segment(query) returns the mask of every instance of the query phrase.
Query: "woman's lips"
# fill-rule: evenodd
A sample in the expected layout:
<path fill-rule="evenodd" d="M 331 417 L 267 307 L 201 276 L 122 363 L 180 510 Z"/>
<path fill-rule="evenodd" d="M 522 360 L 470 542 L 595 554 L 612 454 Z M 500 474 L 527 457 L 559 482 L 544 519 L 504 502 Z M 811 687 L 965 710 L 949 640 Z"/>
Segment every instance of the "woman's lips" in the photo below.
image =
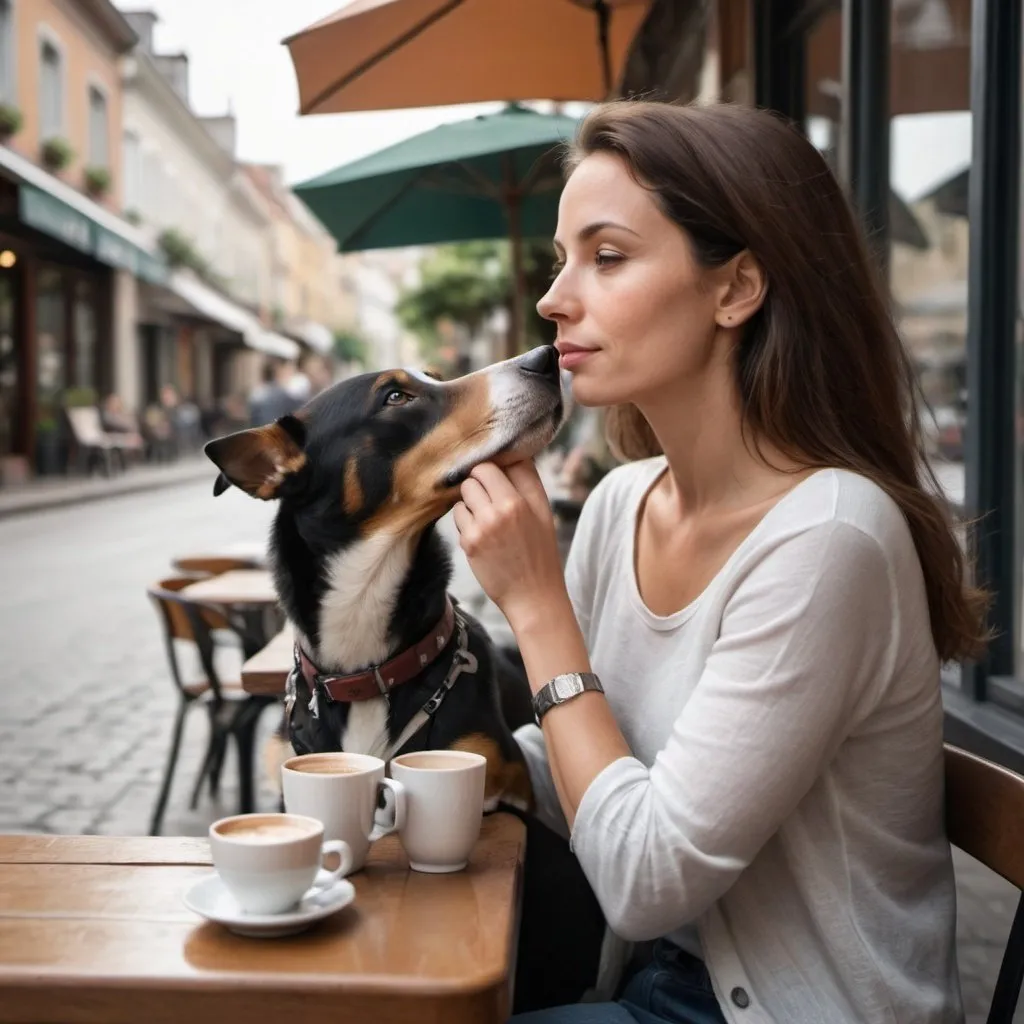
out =
<path fill-rule="evenodd" d="M 558 346 L 559 351 L 559 365 L 561 369 L 569 371 L 577 367 L 587 358 L 595 353 L 597 349 L 588 349 L 570 345 Z"/>

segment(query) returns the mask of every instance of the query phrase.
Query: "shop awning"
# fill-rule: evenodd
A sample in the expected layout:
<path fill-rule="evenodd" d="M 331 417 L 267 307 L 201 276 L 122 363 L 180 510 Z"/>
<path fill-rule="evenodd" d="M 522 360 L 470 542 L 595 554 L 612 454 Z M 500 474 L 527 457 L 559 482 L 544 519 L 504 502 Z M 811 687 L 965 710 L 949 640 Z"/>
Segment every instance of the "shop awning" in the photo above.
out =
<path fill-rule="evenodd" d="M 165 283 L 168 269 L 162 257 L 150 249 L 142 233 L 128 223 L 7 147 L 0 145 L 0 167 L 19 181 L 19 216 L 23 222 L 106 264 L 127 270 L 136 276 L 156 284 Z"/>
<path fill-rule="evenodd" d="M 300 346 L 294 341 L 264 328 L 253 314 L 219 293 L 189 272 L 178 270 L 172 272 L 166 286 L 204 317 L 240 335 L 245 344 L 252 349 L 283 359 L 296 359 L 300 353 Z"/>
<path fill-rule="evenodd" d="M 314 321 L 305 320 L 296 325 L 294 332 L 309 348 L 322 355 L 328 354 L 334 346 L 334 336 L 330 329 L 324 325 Z"/>

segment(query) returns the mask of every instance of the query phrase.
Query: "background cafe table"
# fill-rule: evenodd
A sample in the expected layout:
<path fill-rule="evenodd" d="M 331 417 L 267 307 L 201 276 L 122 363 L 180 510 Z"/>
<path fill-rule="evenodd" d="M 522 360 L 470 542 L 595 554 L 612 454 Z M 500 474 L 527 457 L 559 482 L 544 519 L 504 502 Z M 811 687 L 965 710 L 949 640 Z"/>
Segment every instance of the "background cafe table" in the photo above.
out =
<path fill-rule="evenodd" d="M 201 579 L 183 588 L 179 593 L 188 600 L 220 608 L 235 624 L 243 638 L 246 658 L 265 645 L 268 636 L 280 628 L 283 617 L 277 610 L 278 599 L 272 573 L 264 569 L 240 569 Z"/>
<path fill-rule="evenodd" d="M 327 1021 L 346 1024 L 497 1024 L 509 1016 L 525 834 L 522 823 L 511 815 L 497 814 L 486 817 L 480 839 L 466 871 L 445 876 L 412 873 L 396 836 L 375 843 L 366 869 L 350 877 L 357 891 L 355 903 L 298 936 L 268 940 L 244 939 L 189 912 L 180 899 L 188 885 L 211 869 L 206 839 L 21 836 L 0 836 L 0 1021 L 24 1024 L 217 1024 L 224 1020 L 249 1024 L 296 1024 Z"/>

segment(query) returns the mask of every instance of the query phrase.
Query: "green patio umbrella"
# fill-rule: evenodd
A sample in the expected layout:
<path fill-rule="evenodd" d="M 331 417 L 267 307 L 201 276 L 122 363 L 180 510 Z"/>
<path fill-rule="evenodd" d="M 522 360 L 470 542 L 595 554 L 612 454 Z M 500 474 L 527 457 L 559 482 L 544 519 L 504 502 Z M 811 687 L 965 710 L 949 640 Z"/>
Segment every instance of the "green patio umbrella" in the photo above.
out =
<path fill-rule="evenodd" d="M 563 178 L 558 164 L 561 144 L 572 140 L 577 121 L 563 115 L 539 113 L 512 103 L 499 112 L 440 126 L 302 183 L 293 189 L 336 238 L 343 252 L 403 246 L 505 237 L 509 238 L 514 292 L 510 306 L 509 353 L 521 346 L 523 332 L 522 302 L 525 289 L 522 250 L 523 238 L 548 237 L 554 233 Z"/>

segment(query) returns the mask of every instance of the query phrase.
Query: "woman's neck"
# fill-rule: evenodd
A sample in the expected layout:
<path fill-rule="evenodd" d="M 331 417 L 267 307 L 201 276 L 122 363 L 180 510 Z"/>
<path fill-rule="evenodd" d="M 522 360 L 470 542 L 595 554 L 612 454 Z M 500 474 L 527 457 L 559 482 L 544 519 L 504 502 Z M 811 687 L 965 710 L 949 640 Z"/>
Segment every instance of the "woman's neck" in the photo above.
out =
<path fill-rule="evenodd" d="M 787 489 L 789 482 L 780 480 L 781 473 L 798 471 L 801 466 L 762 441 L 759 454 L 749 427 L 744 433 L 741 404 L 730 366 L 708 367 L 708 373 L 681 388 L 677 382 L 638 404 L 660 442 L 669 466 L 668 480 L 681 513 L 688 516 L 718 510 L 729 510 L 761 501 L 780 489 Z"/>

